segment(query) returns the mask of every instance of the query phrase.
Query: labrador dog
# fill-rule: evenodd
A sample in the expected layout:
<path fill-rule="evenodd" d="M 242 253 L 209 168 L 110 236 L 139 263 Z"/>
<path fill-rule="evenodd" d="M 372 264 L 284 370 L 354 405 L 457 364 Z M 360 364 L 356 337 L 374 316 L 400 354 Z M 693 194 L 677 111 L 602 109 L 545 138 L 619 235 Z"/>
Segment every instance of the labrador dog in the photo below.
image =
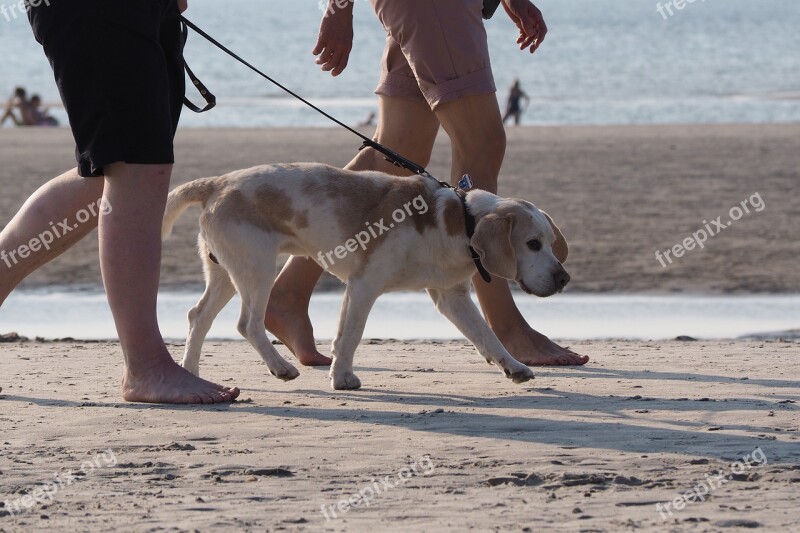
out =
<path fill-rule="evenodd" d="M 277 271 L 278 256 L 289 254 L 308 257 L 347 284 L 333 348 L 334 361 L 330 371 L 333 389 L 358 389 L 362 384 L 353 371 L 353 359 L 373 303 L 383 292 L 426 289 L 439 312 L 451 321 L 489 363 L 496 365 L 517 384 L 534 378 L 531 369 L 512 358 L 488 325 L 470 297 L 470 281 L 478 265 L 499 279 L 495 283 L 514 280 L 524 292 L 545 297 L 561 291 L 571 279 L 561 264 L 567 259 L 568 246 L 561 232 L 548 215 L 525 200 L 503 198 L 476 188 L 462 195 L 427 176 L 398 177 L 376 172 L 353 172 L 318 164 L 277 164 L 241 170 L 223 176 L 192 181 L 170 192 L 162 230 L 165 239 L 180 214 L 192 204 L 201 204 L 199 246 L 207 288 L 197 305 L 189 312 L 189 331 L 182 366 L 198 375 L 201 347 L 213 321 L 237 291 L 243 300 L 237 328 L 261 356 L 272 374 L 282 380 L 293 380 L 299 371 L 275 350 L 264 329 L 264 316 Z"/>

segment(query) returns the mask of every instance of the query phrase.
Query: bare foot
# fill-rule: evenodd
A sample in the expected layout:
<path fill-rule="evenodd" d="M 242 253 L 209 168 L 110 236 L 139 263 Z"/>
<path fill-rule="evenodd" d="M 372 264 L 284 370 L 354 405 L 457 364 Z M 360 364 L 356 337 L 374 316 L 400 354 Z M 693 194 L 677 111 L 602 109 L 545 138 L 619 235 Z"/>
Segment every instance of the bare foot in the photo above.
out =
<path fill-rule="evenodd" d="M 529 366 L 571 366 L 584 365 L 589 361 L 589 357 L 578 354 L 567 348 L 562 347 L 552 341 L 547 337 L 527 326 L 523 326 L 506 334 L 498 333 L 498 337 L 509 352 L 517 361 Z"/>
<path fill-rule="evenodd" d="M 133 376 L 126 370 L 122 383 L 122 394 L 125 401 L 134 402 L 174 404 L 210 404 L 231 402 L 240 395 L 239 388 L 224 387 L 199 378 L 170 360 L 158 364 L 147 371 L 146 375 L 138 376 Z"/>
<path fill-rule="evenodd" d="M 321 354 L 316 348 L 316 344 L 313 333 L 313 327 L 307 314 L 302 305 L 299 306 L 300 311 L 285 303 L 285 299 L 281 299 L 280 305 L 270 299 L 265 319 L 265 327 L 289 349 L 303 366 L 328 366 L 332 365 L 332 359 Z"/>

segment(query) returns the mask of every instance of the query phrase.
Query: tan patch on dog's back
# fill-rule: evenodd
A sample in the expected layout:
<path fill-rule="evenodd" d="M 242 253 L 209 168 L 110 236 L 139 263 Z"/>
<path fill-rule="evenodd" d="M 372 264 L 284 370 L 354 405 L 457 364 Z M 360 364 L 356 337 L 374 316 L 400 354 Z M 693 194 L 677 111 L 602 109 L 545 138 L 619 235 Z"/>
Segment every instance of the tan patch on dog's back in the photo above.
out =
<path fill-rule="evenodd" d="M 367 228 L 367 224 L 378 223 L 382 218 L 387 227 L 391 222 L 396 225 L 412 223 L 418 233 L 422 233 L 428 228 L 436 227 L 434 197 L 424 178 L 412 177 L 393 177 L 384 180 L 384 175 L 376 173 L 361 173 L 336 169 L 331 167 L 323 181 L 308 181 L 301 187 L 303 195 L 323 201 L 334 200 L 335 212 L 339 226 L 345 234 L 354 234 Z M 423 215 L 413 205 L 409 206 L 411 215 L 404 206 L 420 196 L 428 208 Z M 395 222 L 392 218 L 392 213 L 399 209 L 405 213 L 405 219 L 401 222 Z M 372 176 L 382 176 L 372 180 Z"/>
<path fill-rule="evenodd" d="M 263 184 L 257 188 L 253 198 L 247 198 L 239 189 L 232 187 L 223 190 L 214 204 L 208 211 L 208 218 L 217 217 L 221 219 L 236 220 L 248 223 L 266 232 L 276 232 L 291 236 L 294 235 L 294 229 L 301 229 L 309 226 L 308 213 L 304 211 L 299 212 L 294 210 L 291 197 L 285 192 L 279 188 L 269 184 Z"/>

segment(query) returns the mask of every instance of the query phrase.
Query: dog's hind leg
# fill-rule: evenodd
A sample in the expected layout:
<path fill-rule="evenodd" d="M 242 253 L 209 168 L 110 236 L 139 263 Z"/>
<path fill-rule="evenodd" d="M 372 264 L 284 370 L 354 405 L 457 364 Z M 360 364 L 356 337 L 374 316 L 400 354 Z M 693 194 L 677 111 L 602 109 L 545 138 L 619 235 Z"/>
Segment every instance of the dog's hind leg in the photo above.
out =
<path fill-rule="evenodd" d="M 353 363 L 354 353 L 360 343 L 371 308 L 380 293 L 374 290 L 362 281 L 354 281 L 348 283 L 343 300 L 337 334 L 332 346 L 334 357 L 330 373 L 333 388 L 337 390 L 350 390 L 360 388 L 361 384 L 359 379 L 353 372 Z"/>
<path fill-rule="evenodd" d="M 203 343 L 215 319 L 219 313 L 231 299 L 236 292 L 228 274 L 220 265 L 214 263 L 209 257 L 209 251 L 202 239 L 200 245 L 206 280 L 206 289 L 199 302 L 188 312 L 189 330 L 182 366 L 194 374 L 199 376 L 199 364 Z"/>
<path fill-rule="evenodd" d="M 508 352 L 491 329 L 470 297 L 468 282 L 445 290 L 439 289 L 427 289 L 438 311 L 452 322 L 476 348 L 485 359 L 501 368 L 506 376 L 517 384 L 528 381 L 534 377 L 533 372 L 526 366 L 514 359 Z"/>
<path fill-rule="evenodd" d="M 258 352 L 266 364 L 271 374 L 284 381 L 292 380 L 299 376 L 298 370 L 278 353 L 267 336 L 264 324 L 264 319 L 270 294 L 277 272 L 277 247 L 272 243 L 264 243 L 252 238 L 252 233 L 248 232 L 240 238 L 229 236 L 230 241 L 247 242 L 247 246 L 220 252 L 218 258 L 225 267 L 242 299 L 242 307 L 237 329 Z M 223 245 L 219 248 L 228 248 Z"/>

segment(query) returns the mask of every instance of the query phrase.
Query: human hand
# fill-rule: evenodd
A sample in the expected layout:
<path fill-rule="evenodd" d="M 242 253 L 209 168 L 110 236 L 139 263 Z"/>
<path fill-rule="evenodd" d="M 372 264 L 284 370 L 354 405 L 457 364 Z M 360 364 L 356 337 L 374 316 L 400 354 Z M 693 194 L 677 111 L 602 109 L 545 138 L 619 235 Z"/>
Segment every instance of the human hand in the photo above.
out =
<path fill-rule="evenodd" d="M 528 0 L 503 0 L 503 5 L 507 13 L 520 31 L 520 35 L 517 40 L 521 50 L 530 49 L 530 53 L 534 53 L 542 43 L 547 33 L 547 29 L 541 11 Z"/>
<path fill-rule="evenodd" d="M 337 76 L 344 71 L 348 63 L 349 55 L 352 49 L 353 37 L 353 1 L 346 1 L 342 6 L 342 0 L 330 0 L 330 4 L 322 20 L 318 38 L 312 53 L 317 56 L 316 63 L 326 72 L 330 72 L 333 77 Z"/>
<path fill-rule="evenodd" d="M 182 13 L 186 11 L 188 8 L 188 0 L 178 0 L 179 11 Z"/>

